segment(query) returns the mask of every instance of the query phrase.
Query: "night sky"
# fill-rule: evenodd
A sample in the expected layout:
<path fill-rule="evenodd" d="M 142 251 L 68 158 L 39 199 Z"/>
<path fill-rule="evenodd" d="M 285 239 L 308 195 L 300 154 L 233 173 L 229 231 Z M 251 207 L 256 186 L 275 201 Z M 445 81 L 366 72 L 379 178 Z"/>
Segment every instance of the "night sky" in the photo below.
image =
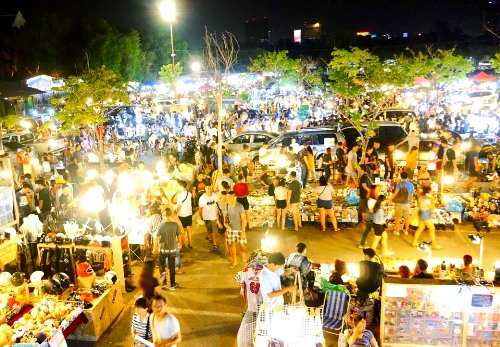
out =
<path fill-rule="evenodd" d="M 310 0 L 306 1 L 288 0 L 176 0 L 179 14 L 175 29 L 194 48 L 200 47 L 205 25 L 211 31 L 229 30 L 241 38 L 244 34 L 244 23 L 247 19 L 266 16 L 271 20 L 272 40 L 283 38 L 291 38 L 293 29 L 301 27 L 304 22 L 322 22 L 325 31 L 344 31 L 353 32 L 363 30 L 380 33 L 424 32 L 434 30 L 437 19 L 447 23 L 452 27 L 458 26 L 465 32 L 473 35 L 481 33 L 486 12 L 489 6 L 499 6 L 495 4 L 487 5 L 488 1 L 478 0 Z M 145 0 L 28 0 L 7 1 L 0 1 L 0 14 L 4 15 L 14 13 L 21 9 L 27 21 L 31 16 L 53 11 L 104 17 L 114 25 L 129 28 L 142 28 L 161 23 L 157 9 L 157 1 Z"/>

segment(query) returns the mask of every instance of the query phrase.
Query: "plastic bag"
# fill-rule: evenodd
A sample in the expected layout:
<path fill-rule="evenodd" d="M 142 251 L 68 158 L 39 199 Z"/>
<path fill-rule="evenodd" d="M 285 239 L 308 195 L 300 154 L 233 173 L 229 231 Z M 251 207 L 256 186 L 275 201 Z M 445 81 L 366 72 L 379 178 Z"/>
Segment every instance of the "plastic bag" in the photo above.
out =
<path fill-rule="evenodd" d="M 346 199 L 347 204 L 351 206 L 358 205 L 360 201 L 360 198 L 357 193 L 355 189 L 351 189 L 346 196 L 345 201 Z"/>
<path fill-rule="evenodd" d="M 323 278 L 322 277 L 320 284 L 323 291 L 324 292 L 330 291 L 330 290 L 339 292 L 347 294 L 349 294 L 349 290 L 343 285 L 341 285 L 331 284 L 327 279 Z"/>

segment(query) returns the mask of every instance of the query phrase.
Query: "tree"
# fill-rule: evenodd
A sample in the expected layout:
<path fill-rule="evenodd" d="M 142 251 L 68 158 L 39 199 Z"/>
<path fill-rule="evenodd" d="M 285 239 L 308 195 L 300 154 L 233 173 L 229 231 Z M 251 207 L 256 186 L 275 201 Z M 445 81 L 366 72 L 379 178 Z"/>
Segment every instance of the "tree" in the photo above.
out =
<path fill-rule="evenodd" d="M 490 59 L 490 62 L 492 66 L 496 71 L 500 71 L 500 53 L 496 53 L 494 57 Z"/>
<path fill-rule="evenodd" d="M 250 66 L 248 67 L 249 71 L 257 73 L 270 74 L 271 79 L 279 85 L 288 82 L 297 81 L 298 77 L 297 71 L 299 70 L 298 61 L 288 57 L 288 51 L 284 50 L 283 51 L 273 52 L 268 52 L 261 54 L 253 60 Z"/>
<path fill-rule="evenodd" d="M 0 99 L 0 134 L 3 134 L 3 128 L 10 128 L 16 125 L 19 120 L 19 118 L 12 106 L 10 102 L 6 99 Z M 0 138 L 0 150 L 3 150 L 3 142 Z"/>
<path fill-rule="evenodd" d="M 159 77 L 162 82 L 170 86 L 171 90 L 173 91 L 175 90 L 175 86 L 179 78 L 183 71 L 183 69 L 179 62 L 175 63 L 175 68 L 173 68 L 172 64 L 163 65 L 160 70 L 159 73 Z"/>
<path fill-rule="evenodd" d="M 321 75 L 321 69 L 319 69 L 317 61 L 310 58 L 304 58 L 295 60 L 296 78 L 297 85 L 302 85 L 311 89 L 323 86 Z"/>
<path fill-rule="evenodd" d="M 142 49 L 145 54 L 144 67 L 144 80 L 157 79 L 161 67 L 167 64 L 171 61 L 171 49 L 169 31 L 162 28 L 151 29 L 145 32 L 141 33 L 141 37 Z M 188 53 L 188 45 L 177 33 L 174 37 L 174 42 L 175 60 L 180 63 L 181 67 L 187 61 Z"/>
<path fill-rule="evenodd" d="M 124 76 L 130 80 L 143 80 L 145 54 L 142 52 L 140 38 L 138 32 L 132 31 L 128 33 L 123 33 L 109 26 L 103 28 L 103 32 L 94 36 L 89 43 L 88 47 L 90 67 L 94 69 L 105 65 L 108 69 Z"/>
<path fill-rule="evenodd" d="M 353 46 L 350 50 L 337 49 L 332 52 L 332 58 L 329 63 L 329 77 L 332 82 L 333 92 L 340 96 L 344 101 L 344 112 L 349 114 L 348 121 L 363 135 L 359 140 L 362 150 L 362 160 L 363 160 L 371 137 L 375 136 L 375 131 L 377 127 L 375 120 L 377 116 L 388 104 L 400 89 L 413 83 L 415 75 L 411 60 L 401 56 L 389 61 L 383 62 L 368 50 L 362 50 Z M 366 107 L 371 107 L 371 113 L 367 112 Z M 368 121 L 363 123 L 365 116 Z"/>
<path fill-rule="evenodd" d="M 434 49 L 430 46 L 427 46 L 425 51 L 414 52 L 408 49 L 411 53 L 413 62 L 412 67 L 415 76 L 424 77 L 430 80 L 432 84 L 436 85 L 439 83 L 451 83 L 460 79 L 466 78 L 468 73 L 472 72 L 474 70 L 474 66 L 473 62 L 461 56 L 455 54 L 455 49 L 443 50 L 445 49 Z"/>
<path fill-rule="evenodd" d="M 237 60 L 239 49 L 239 45 L 237 39 L 232 33 L 228 32 L 218 35 L 215 33 L 210 33 L 206 30 L 204 39 L 205 43 L 205 48 L 207 71 L 208 75 L 215 83 L 215 88 L 211 89 L 216 100 L 218 113 L 218 139 L 217 146 L 218 168 L 219 175 L 222 176 L 222 118 L 225 112 L 222 103 L 222 99 L 225 87 L 225 77 L 229 74 Z"/>
<path fill-rule="evenodd" d="M 106 105 L 115 105 L 121 103 L 128 103 L 128 96 L 126 82 L 120 75 L 103 66 L 99 68 L 88 70 L 83 76 L 79 77 L 73 76 L 64 80 L 64 85 L 56 90 L 60 93 L 50 99 L 51 104 L 56 107 L 57 112 L 54 116 L 55 120 L 61 123 L 61 130 L 66 130 L 70 132 L 77 132 L 84 129 L 90 137 L 98 144 L 98 154 L 102 170 L 103 166 L 103 141 L 104 129 L 103 125 L 108 121 L 106 117 L 105 110 Z"/>

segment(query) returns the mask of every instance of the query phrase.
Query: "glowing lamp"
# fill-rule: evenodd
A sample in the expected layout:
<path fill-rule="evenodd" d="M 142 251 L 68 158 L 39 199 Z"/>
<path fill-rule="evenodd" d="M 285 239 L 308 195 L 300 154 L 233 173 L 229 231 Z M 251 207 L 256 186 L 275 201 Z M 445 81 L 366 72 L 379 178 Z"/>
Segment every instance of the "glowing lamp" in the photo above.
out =
<path fill-rule="evenodd" d="M 20 125 L 26 129 L 28 129 L 32 127 L 32 124 L 30 122 L 26 121 L 22 121 L 21 120 Z"/>
<path fill-rule="evenodd" d="M 176 14 L 176 10 L 175 3 L 172 1 L 162 1 L 159 6 L 160 14 L 163 20 L 167 21 L 168 22 L 172 22 L 175 20 Z"/>
<path fill-rule="evenodd" d="M 235 163 L 238 164 L 239 164 L 240 160 L 241 160 L 241 156 L 237 153 L 235 154 L 234 154 L 233 158 Z"/>
<path fill-rule="evenodd" d="M 286 167 L 287 165 L 287 161 L 286 156 L 282 155 L 279 155 L 277 159 L 277 161 L 276 165 L 279 167 Z"/>
<path fill-rule="evenodd" d="M 454 183 L 455 182 L 455 178 L 452 176 L 444 176 L 443 179 L 443 184 L 450 185 Z"/>

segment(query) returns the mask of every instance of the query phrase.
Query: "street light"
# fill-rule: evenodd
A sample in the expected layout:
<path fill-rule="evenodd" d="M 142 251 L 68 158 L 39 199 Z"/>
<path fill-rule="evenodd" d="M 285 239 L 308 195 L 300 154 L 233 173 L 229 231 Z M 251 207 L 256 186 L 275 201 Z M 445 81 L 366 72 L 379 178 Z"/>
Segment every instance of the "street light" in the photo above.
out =
<path fill-rule="evenodd" d="M 161 2 L 159 6 L 160 14 L 163 19 L 164 20 L 169 23 L 170 27 L 171 54 L 172 64 L 172 74 L 175 79 L 175 55 L 174 51 L 173 30 L 172 24 L 175 20 L 176 14 L 176 8 L 175 3 L 171 0 L 166 0 Z M 175 84 L 174 87 L 175 90 Z"/>
<path fill-rule="evenodd" d="M 198 62 L 194 62 L 191 64 L 191 68 L 194 73 L 198 73 L 201 69 L 201 64 Z"/>

